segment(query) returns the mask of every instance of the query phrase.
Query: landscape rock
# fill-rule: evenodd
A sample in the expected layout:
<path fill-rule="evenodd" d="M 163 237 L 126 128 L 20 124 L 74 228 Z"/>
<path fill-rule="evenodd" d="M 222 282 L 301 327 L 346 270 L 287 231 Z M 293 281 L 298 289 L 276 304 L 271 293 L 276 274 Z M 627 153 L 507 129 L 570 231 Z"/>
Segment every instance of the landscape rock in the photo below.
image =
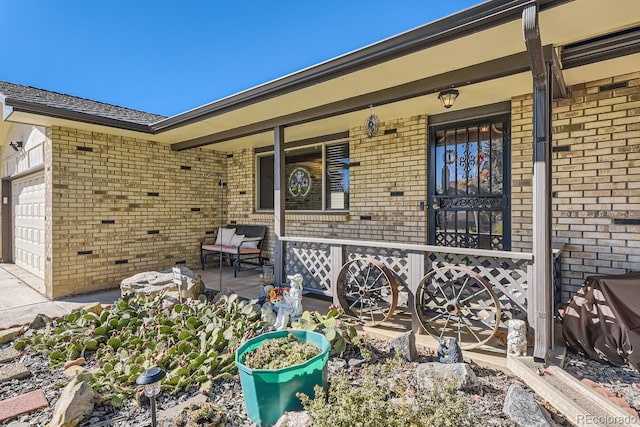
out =
<path fill-rule="evenodd" d="M 94 406 L 94 393 L 88 383 L 84 381 L 84 376 L 77 376 L 66 386 L 62 392 L 60 397 L 55 406 L 53 414 L 49 427 L 74 427 L 87 415 L 92 413 Z"/>
<path fill-rule="evenodd" d="M 68 377 L 72 378 L 77 376 L 78 375 L 83 373 L 87 371 L 86 370 L 83 366 L 73 365 L 74 366 L 70 366 L 65 369 L 63 369 L 64 374 Z"/>
<path fill-rule="evenodd" d="M 178 285 L 174 279 L 173 270 L 151 271 L 137 274 L 122 281 L 120 287 L 122 296 L 130 294 L 149 296 L 154 296 L 166 290 L 166 298 L 175 302 L 179 301 L 180 295 L 184 299 L 196 299 L 205 292 L 205 286 L 200 276 L 189 269 L 185 267 L 180 267 L 181 278 L 180 293 L 178 293 Z"/>
<path fill-rule="evenodd" d="M 415 335 L 413 331 L 409 331 L 391 340 L 390 344 L 390 348 L 394 354 L 399 354 L 404 356 L 405 360 L 412 362 L 417 359 L 417 352 L 415 342 Z"/>
<path fill-rule="evenodd" d="M 78 309 L 77 309 L 73 311 L 84 310 L 87 312 L 90 312 L 100 316 L 103 310 L 103 307 L 101 303 L 97 302 L 94 303 L 90 303 Z"/>
<path fill-rule="evenodd" d="M 511 418 L 511 420 L 521 427 L 551 427 L 556 426 L 554 422 L 549 420 L 544 414 L 542 409 L 535 400 L 534 397 L 521 386 L 517 384 L 512 384 L 508 389 L 503 406 L 503 413 Z"/>
<path fill-rule="evenodd" d="M 306 411 L 293 411 L 284 413 L 273 427 L 284 427 L 291 426 L 302 427 L 306 427 L 311 426 L 311 419 Z"/>
<path fill-rule="evenodd" d="M 68 361 L 63 365 L 63 370 L 65 370 L 70 367 L 72 366 L 76 366 L 83 365 L 86 361 L 84 357 L 80 357 L 74 360 Z"/>
<path fill-rule="evenodd" d="M 226 287 L 216 294 L 213 300 L 214 304 L 218 302 L 223 296 L 229 296 L 236 293 L 234 290 L 228 287 Z"/>
<path fill-rule="evenodd" d="M 455 383 L 458 390 L 471 389 L 476 389 L 479 385 L 477 377 L 475 373 L 467 363 L 462 363 L 444 364 L 437 362 L 420 363 L 416 369 L 417 383 L 425 392 L 432 390 L 436 382 L 442 385 L 446 384 Z"/>
<path fill-rule="evenodd" d="M 174 425 L 173 421 L 176 416 L 181 413 L 184 409 L 189 407 L 193 405 L 202 404 L 208 400 L 206 395 L 202 394 L 197 394 L 189 398 L 185 401 L 168 409 L 164 411 L 159 412 L 158 417 L 158 425 L 161 427 L 169 427 Z"/>
<path fill-rule="evenodd" d="M 39 313 L 30 324 L 29 327 L 31 329 L 41 329 L 45 327 L 46 325 L 52 321 L 52 319 L 48 316 L 42 313 Z"/>
<path fill-rule="evenodd" d="M 31 372 L 23 364 L 19 363 L 9 363 L 11 364 L 0 365 L 0 383 L 6 382 L 12 380 L 25 378 L 31 375 Z"/>
<path fill-rule="evenodd" d="M 10 329 L 5 329 L 0 331 L 0 345 L 11 341 L 22 334 L 23 333 L 25 328 L 22 326 L 17 326 L 19 327 L 8 328 Z"/>
<path fill-rule="evenodd" d="M 18 351 L 13 347 L 5 347 L 7 348 L 0 349 L 0 364 L 8 362 L 13 360 L 20 356 L 20 352 Z"/>

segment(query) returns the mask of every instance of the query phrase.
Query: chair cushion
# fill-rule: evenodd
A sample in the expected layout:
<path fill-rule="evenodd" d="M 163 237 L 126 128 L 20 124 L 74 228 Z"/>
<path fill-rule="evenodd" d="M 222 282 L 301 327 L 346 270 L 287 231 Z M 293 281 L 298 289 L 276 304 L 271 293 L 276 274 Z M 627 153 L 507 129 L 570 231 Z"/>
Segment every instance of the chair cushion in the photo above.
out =
<path fill-rule="evenodd" d="M 213 244 L 217 245 L 221 245 L 230 246 L 231 240 L 235 234 L 236 229 L 232 228 L 219 228 L 215 243 Z"/>
<path fill-rule="evenodd" d="M 246 237 L 242 240 L 241 247 L 242 248 L 253 249 L 257 249 L 258 247 L 258 243 L 263 239 L 260 237 Z"/>
<path fill-rule="evenodd" d="M 243 240 L 244 238 L 245 240 L 245 235 L 241 234 L 234 234 L 230 241 L 230 242 L 229 246 L 233 246 L 236 247 L 240 246 Z"/>

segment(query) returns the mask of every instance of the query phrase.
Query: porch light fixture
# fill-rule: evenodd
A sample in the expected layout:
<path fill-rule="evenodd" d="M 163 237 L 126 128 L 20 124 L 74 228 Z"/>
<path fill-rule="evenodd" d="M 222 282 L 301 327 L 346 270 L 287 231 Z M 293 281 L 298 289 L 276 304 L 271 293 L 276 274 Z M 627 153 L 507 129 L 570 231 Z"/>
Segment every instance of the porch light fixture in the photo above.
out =
<path fill-rule="evenodd" d="M 446 109 L 448 109 L 452 107 L 456 99 L 459 95 L 459 91 L 454 89 L 448 89 L 450 90 L 446 90 L 439 93 L 438 98 Z"/>
<path fill-rule="evenodd" d="M 17 152 L 18 151 L 23 147 L 23 141 L 16 141 L 14 142 L 10 142 L 9 144 L 13 149 L 13 150 Z"/>
<path fill-rule="evenodd" d="M 152 427 L 157 427 L 156 416 L 156 397 L 160 392 L 161 388 L 160 387 L 161 380 L 166 376 L 166 372 L 158 367 L 151 367 L 140 374 L 136 379 L 136 383 L 143 386 L 144 394 L 150 399 L 152 420 Z"/>

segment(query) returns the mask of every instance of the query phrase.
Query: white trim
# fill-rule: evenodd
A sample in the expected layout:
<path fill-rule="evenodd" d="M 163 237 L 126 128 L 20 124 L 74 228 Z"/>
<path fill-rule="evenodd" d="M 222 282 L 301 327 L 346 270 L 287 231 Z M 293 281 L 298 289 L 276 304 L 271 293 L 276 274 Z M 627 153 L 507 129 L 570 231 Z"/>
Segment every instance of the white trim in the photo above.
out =
<path fill-rule="evenodd" d="M 6 121 L 11 114 L 12 114 L 14 110 L 13 107 L 7 106 L 6 103 L 6 98 L 4 95 L 0 94 L 0 103 L 1 101 L 3 105 L 2 114 L 2 121 Z"/>
<path fill-rule="evenodd" d="M 356 246 L 377 247 L 410 251 L 415 251 L 445 253 L 501 258 L 533 260 L 533 254 L 524 252 L 503 251 L 440 246 L 413 244 L 407 244 L 391 242 L 356 240 L 327 239 L 304 237 L 289 237 L 281 236 L 280 240 L 290 242 L 315 243 L 333 245 L 343 245 Z"/>

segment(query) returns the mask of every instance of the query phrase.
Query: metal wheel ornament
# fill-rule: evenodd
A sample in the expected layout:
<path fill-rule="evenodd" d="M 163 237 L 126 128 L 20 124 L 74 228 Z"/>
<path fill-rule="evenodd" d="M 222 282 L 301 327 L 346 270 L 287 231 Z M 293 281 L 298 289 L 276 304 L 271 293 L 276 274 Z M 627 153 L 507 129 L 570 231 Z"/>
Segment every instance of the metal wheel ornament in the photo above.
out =
<path fill-rule="evenodd" d="M 478 347 L 488 342 L 498 329 L 500 323 L 501 311 L 499 300 L 489 283 L 479 275 L 467 267 L 459 266 L 448 266 L 435 268 L 425 275 L 418 286 L 414 300 L 415 311 L 422 326 L 430 335 L 439 340 L 446 337 L 455 337 L 462 349 L 470 349 Z"/>
<path fill-rule="evenodd" d="M 395 278 L 383 264 L 375 259 L 365 258 L 359 258 L 343 264 L 338 277 L 336 291 L 340 305 L 347 315 L 358 319 L 366 325 L 374 325 L 388 320 L 396 309 L 398 296 L 398 287 Z"/>

